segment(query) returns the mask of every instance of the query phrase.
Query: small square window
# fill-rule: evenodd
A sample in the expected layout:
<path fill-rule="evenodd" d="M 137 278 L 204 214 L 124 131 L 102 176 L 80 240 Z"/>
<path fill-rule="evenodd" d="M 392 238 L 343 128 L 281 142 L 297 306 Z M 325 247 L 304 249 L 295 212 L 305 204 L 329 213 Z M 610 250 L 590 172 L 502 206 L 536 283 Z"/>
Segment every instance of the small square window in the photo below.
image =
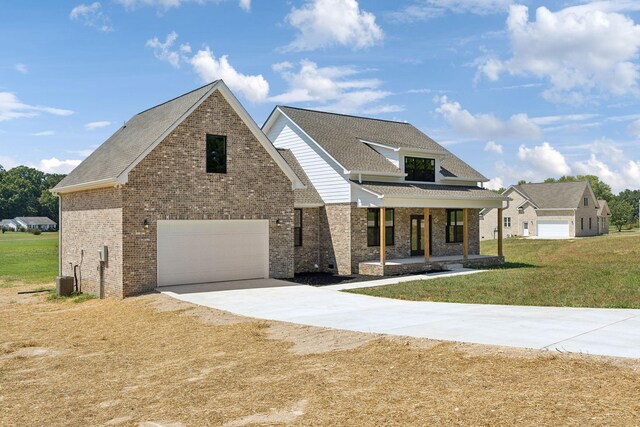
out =
<path fill-rule="evenodd" d="M 503 220 L 503 224 L 504 228 L 510 228 L 511 226 L 511 217 L 504 217 Z"/>
<path fill-rule="evenodd" d="M 227 141 L 226 136 L 206 134 L 206 173 L 227 173 Z"/>

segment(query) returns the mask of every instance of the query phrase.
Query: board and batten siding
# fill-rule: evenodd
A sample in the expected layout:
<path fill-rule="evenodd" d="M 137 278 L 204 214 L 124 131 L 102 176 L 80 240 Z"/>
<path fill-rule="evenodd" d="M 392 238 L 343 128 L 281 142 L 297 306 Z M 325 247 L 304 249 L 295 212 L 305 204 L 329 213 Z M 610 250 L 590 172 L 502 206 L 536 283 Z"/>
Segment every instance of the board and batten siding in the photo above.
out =
<path fill-rule="evenodd" d="M 267 136 L 277 148 L 292 150 L 291 151 L 325 203 L 347 203 L 351 201 L 350 186 L 349 181 L 336 169 L 342 169 L 308 137 L 303 133 L 286 117 L 281 114 L 269 131 Z"/>

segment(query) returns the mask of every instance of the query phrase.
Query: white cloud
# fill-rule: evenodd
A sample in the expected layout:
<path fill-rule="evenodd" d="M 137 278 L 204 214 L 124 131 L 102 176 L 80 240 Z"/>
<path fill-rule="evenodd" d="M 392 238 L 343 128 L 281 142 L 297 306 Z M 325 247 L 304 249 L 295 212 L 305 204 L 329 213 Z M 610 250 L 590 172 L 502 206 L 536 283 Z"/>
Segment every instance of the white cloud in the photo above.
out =
<path fill-rule="evenodd" d="M 564 157 L 560 152 L 551 146 L 548 142 L 544 142 L 542 145 L 531 148 L 521 145 L 518 151 L 518 159 L 527 165 L 532 172 L 536 176 L 538 180 L 542 180 L 548 177 L 557 177 L 570 174 L 571 170 Z"/>
<path fill-rule="evenodd" d="M 169 62 L 174 67 L 179 68 L 181 57 L 179 52 L 171 50 L 179 35 L 174 31 L 166 36 L 164 43 L 160 41 L 156 36 L 146 42 L 145 46 L 154 49 L 154 56 L 158 59 Z M 183 45 L 179 48 L 180 52 L 188 53 L 192 50 L 188 44 L 187 45 Z"/>
<path fill-rule="evenodd" d="M 166 61 L 176 68 L 182 63 L 186 63 L 192 66 L 193 70 L 198 74 L 202 81 L 207 83 L 219 79 L 224 80 L 231 90 L 242 95 L 251 102 L 264 102 L 269 94 L 269 84 L 262 74 L 254 75 L 248 75 L 240 73 L 229 63 L 227 54 L 217 59 L 208 46 L 191 56 L 192 50 L 190 44 L 182 44 L 176 51 L 173 47 L 178 37 L 177 32 L 171 32 L 162 43 L 156 36 L 146 42 L 146 46 L 153 49 L 155 57 L 161 60 Z"/>
<path fill-rule="evenodd" d="M 48 131 L 44 131 L 33 133 L 31 134 L 34 136 L 51 136 L 55 134 L 55 131 L 51 130 L 46 130 Z"/>
<path fill-rule="evenodd" d="M 244 10 L 248 12 L 250 11 L 251 7 L 251 0 L 239 0 L 239 6 Z"/>
<path fill-rule="evenodd" d="M 67 116 L 73 114 L 73 111 L 69 110 L 37 105 L 31 105 L 21 102 L 14 93 L 8 92 L 0 92 L 0 122 L 21 118 L 35 117 L 44 112 L 49 114 L 61 116 Z"/>
<path fill-rule="evenodd" d="M 110 32 L 114 30 L 111 24 L 110 18 L 102 12 L 102 5 L 98 2 L 93 2 L 95 3 L 84 5 L 86 4 L 80 4 L 72 9 L 69 16 L 71 20 L 81 21 L 85 25 L 96 29 L 103 32 Z"/>
<path fill-rule="evenodd" d="M 16 71 L 20 72 L 20 73 L 24 74 L 28 73 L 28 68 L 25 64 L 21 63 L 16 63 L 15 66 Z"/>
<path fill-rule="evenodd" d="M 455 13 L 469 13 L 483 15 L 506 12 L 511 4 L 513 4 L 513 0 L 422 0 L 408 6 L 401 10 L 391 14 L 392 18 L 399 22 L 410 22 L 427 20 L 444 15 L 448 11 Z"/>
<path fill-rule="evenodd" d="M 497 190 L 501 188 L 504 188 L 504 184 L 502 178 L 498 177 L 496 177 L 491 179 L 483 185 L 487 188 L 493 190 Z"/>
<path fill-rule="evenodd" d="M 640 119 L 633 122 L 628 126 L 627 130 L 629 134 L 637 138 L 640 138 Z"/>
<path fill-rule="evenodd" d="M 307 60 L 302 60 L 299 64 L 299 70 L 294 70 L 295 66 L 288 62 L 279 63 L 271 66 L 288 84 L 288 90 L 281 94 L 269 98 L 270 101 L 280 103 L 298 103 L 302 102 L 318 104 L 325 109 L 342 113 L 356 113 L 375 114 L 402 111 L 402 107 L 397 105 L 379 103 L 393 93 L 379 89 L 382 83 L 379 79 L 356 78 L 362 71 L 352 66 L 334 66 L 320 67 L 314 62 Z"/>
<path fill-rule="evenodd" d="M 4 156 L 0 155 L 0 166 L 1 166 L 6 170 L 8 170 L 20 165 L 20 164 L 15 158 L 8 156 Z"/>
<path fill-rule="evenodd" d="M 111 125 L 111 121 L 94 121 L 96 122 L 91 122 L 84 125 L 85 130 L 94 130 L 100 128 L 106 127 Z"/>
<path fill-rule="evenodd" d="M 466 110 L 457 102 L 451 101 L 445 96 L 434 98 L 440 105 L 436 110 L 452 127 L 459 134 L 485 140 L 494 140 L 510 138 L 528 138 L 535 139 L 541 137 L 541 132 L 540 127 L 529 118 L 527 114 L 521 113 L 513 115 L 506 121 L 501 120 L 492 114 L 473 114 Z"/>
<path fill-rule="evenodd" d="M 484 151 L 490 152 L 494 152 L 498 154 L 502 154 L 503 152 L 503 146 L 499 144 L 498 144 L 494 141 L 488 141 L 484 147 Z"/>
<path fill-rule="evenodd" d="M 640 161 L 628 160 L 618 165 L 612 166 L 599 159 L 595 154 L 591 154 L 589 160 L 583 161 L 575 162 L 573 167 L 577 174 L 587 175 L 588 174 L 597 176 L 603 181 L 611 186 L 614 194 L 628 188 L 631 189 L 640 189 Z"/>
<path fill-rule="evenodd" d="M 81 163 L 81 160 L 60 160 L 54 157 L 48 159 L 43 159 L 39 162 L 38 169 L 44 172 L 49 173 L 68 173 Z"/>
<path fill-rule="evenodd" d="M 545 7 L 537 8 L 535 21 L 530 22 L 528 7 L 520 5 L 511 6 L 507 23 L 507 29 L 511 44 L 512 57 L 503 61 L 493 58 L 487 60 L 479 66 L 479 72 L 491 80 L 498 80 L 503 73 L 549 79 L 550 87 L 543 95 L 547 100 L 557 102 L 580 103 L 594 93 L 621 95 L 638 92 L 637 81 L 640 76 L 638 66 L 635 62 L 640 48 L 640 27 L 630 18 L 615 11 L 633 7 L 633 3 L 624 2 L 595 2 L 580 6 L 570 7 L 553 13 Z"/>
<path fill-rule="evenodd" d="M 357 0 L 309 0 L 301 7 L 292 9 L 286 20 L 289 24 L 298 30 L 296 37 L 284 50 L 291 51 L 306 51 L 338 45 L 348 46 L 354 49 L 360 49 L 370 47 L 380 42 L 384 36 L 382 29 L 376 24 L 376 17 L 371 13 L 360 9 Z"/>
<path fill-rule="evenodd" d="M 217 60 L 210 49 L 207 47 L 203 50 L 199 50 L 189 61 L 202 80 L 206 82 L 210 82 L 221 78 L 229 87 L 233 91 L 241 94 L 248 100 L 252 102 L 262 102 L 266 100 L 269 92 L 269 85 L 265 78 L 261 74 L 255 75 L 246 75 L 239 72 L 229 63 L 227 55 L 223 55 Z"/>

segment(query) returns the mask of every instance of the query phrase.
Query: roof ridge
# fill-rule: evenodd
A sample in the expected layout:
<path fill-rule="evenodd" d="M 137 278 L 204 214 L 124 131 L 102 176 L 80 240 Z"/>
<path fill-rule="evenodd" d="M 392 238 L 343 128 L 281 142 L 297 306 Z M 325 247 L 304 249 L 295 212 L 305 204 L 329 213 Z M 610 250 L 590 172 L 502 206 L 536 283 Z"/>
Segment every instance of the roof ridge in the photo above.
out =
<path fill-rule="evenodd" d="M 219 81 L 219 79 L 218 79 L 192 90 L 175 97 L 171 99 L 144 110 L 134 115 L 133 117 L 137 116 L 146 112 L 152 110 L 161 106 L 169 103 L 197 91 L 209 86 L 213 85 Z"/>
<path fill-rule="evenodd" d="M 355 118 L 369 120 L 407 125 L 414 126 L 410 124 L 412 123 L 393 120 L 375 118 L 371 117 L 358 116 L 349 114 L 338 113 L 327 111 L 317 110 L 305 108 L 295 107 L 283 105 L 277 105 L 277 108 L 286 108 L 317 113 L 327 114 L 345 117 Z"/>

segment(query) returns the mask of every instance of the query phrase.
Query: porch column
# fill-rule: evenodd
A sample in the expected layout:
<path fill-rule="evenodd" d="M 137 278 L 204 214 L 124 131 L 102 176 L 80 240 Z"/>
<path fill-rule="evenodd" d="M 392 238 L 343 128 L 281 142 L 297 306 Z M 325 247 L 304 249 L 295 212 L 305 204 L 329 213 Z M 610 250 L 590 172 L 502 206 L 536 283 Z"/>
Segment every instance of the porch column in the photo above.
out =
<path fill-rule="evenodd" d="M 429 223 L 429 208 L 424 208 L 424 216 L 423 220 L 424 230 L 423 240 L 424 244 L 424 257 L 426 262 L 429 262 L 430 258 L 430 253 L 429 249 L 430 245 L 429 236 L 430 236 Z"/>
<path fill-rule="evenodd" d="M 497 223 L 498 231 L 498 256 L 502 257 L 503 255 L 503 208 L 498 208 L 497 213 L 497 219 L 498 225 Z"/>
<path fill-rule="evenodd" d="M 380 262 L 382 266 L 385 266 L 386 260 L 386 216 L 385 209 L 383 206 L 380 210 L 379 220 L 380 228 Z"/>
<path fill-rule="evenodd" d="M 464 208 L 463 211 L 463 255 L 464 259 L 468 259 L 468 249 L 469 245 L 468 232 L 468 208 Z"/>

